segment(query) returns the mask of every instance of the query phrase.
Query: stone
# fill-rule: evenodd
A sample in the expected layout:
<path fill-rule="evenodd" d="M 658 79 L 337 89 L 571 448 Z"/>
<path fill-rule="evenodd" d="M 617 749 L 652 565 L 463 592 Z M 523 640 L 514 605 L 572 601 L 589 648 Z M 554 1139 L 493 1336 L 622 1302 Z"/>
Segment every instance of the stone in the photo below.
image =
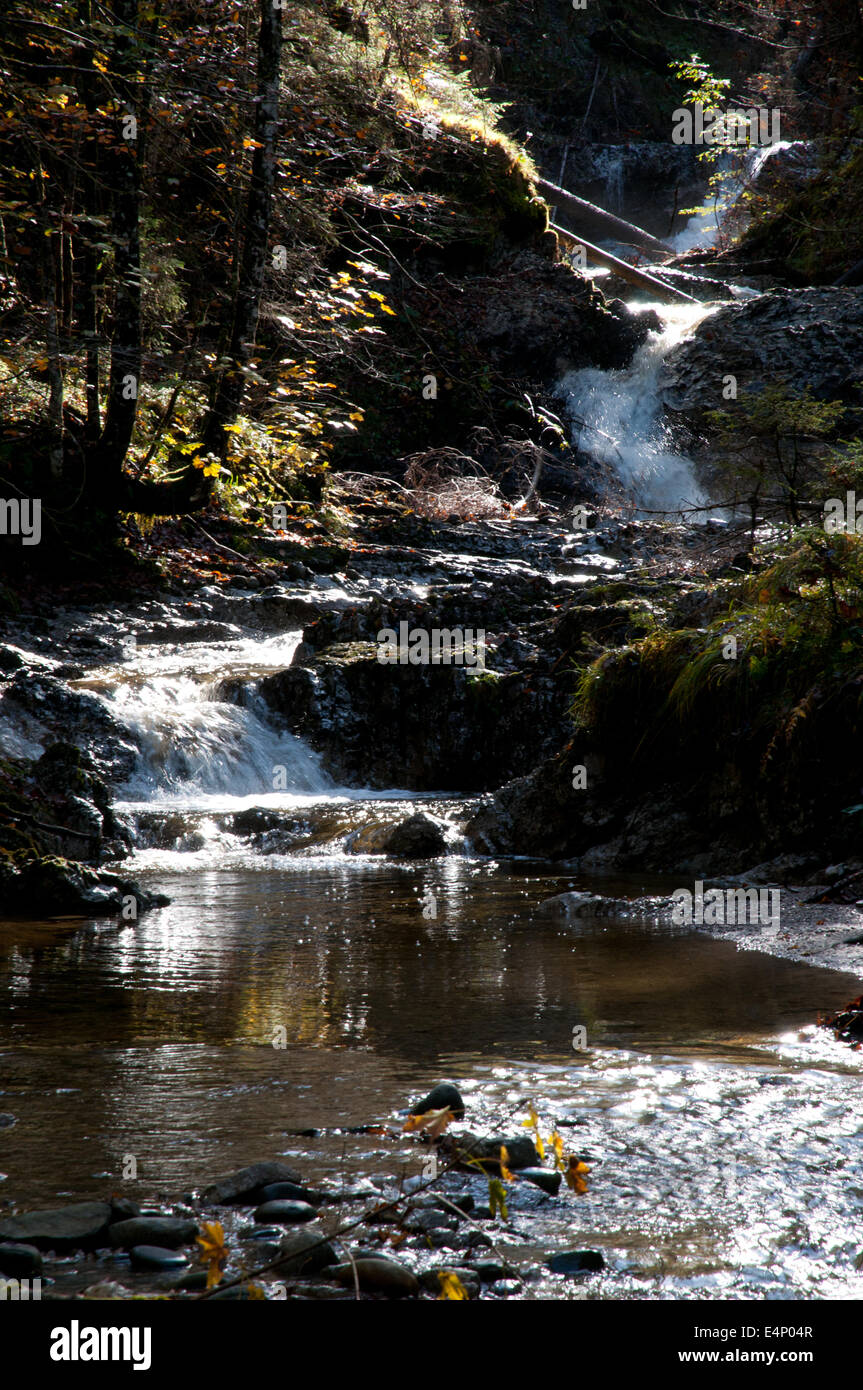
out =
<path fill-rule="evenodd" d="M 32 1245 L 41 1250 L 51 1250 L 61 1253 L 74 1250 L 90 1250 L 107 1247 L 109 1227 L 112 1215 L 110 1204 L 102 1202 L 83 1202 L 60 1208 L 33 1212 L 5 1218 L 0 1224 L 0 1242 L 14 1242 Z"/>
<path fill-rule="evenodd" d="M 198 1234 L 198 1226 L 196 1222 L 184 1219 L 158 1216 L 141 1216 L 119 1222 L 111 1226 L 108 1236 L 112 1247 L 130 1250 L 134 1247 L 156 1245 L 172 1249 L 192 1243 Z"/>
<path fill-rule="evenodd" d="M 310 1230 L 304 1230 L 285 1234 L 280 1243 L 284 1258 L 280 1262 L 277 1268 L 277 1274 L 295 1275 L 303 1274 L 307 1275 L 318 1273 L 323 1269 L 337 1264 L 337 1257 L 333 1248 L 321 1235 Z"/>
<path fill-rule="evenodd" d="M 547 1268 L 554 1273 L 570 1276 L 586 1273 L 601 1272 L 605 1267 L 605 1261 L 603 1256 L 600 1252 L 589 1250 L 561 1252 L 551 1257 L 546 1263 Z"/>
<path fill-rule="evenodd" d="M 282 1182 L 268 1185 L 260 1190 L 258 1194 L 260 1203 L 265 1203 L 278 1200 L 285 1200 L 303 1202 L 315 1207 L 321 1207 L 326 1201 L 325 1194 L 295 1183 Z"/>
<path fill-rule="evenodd" d="M 10 1277 L 18 1277 L 41 1274 L 43 1265 L 42 1256 L 40 1252 L 35 1246 L 26 1244 L 2 1243 L 0 1247 L 0 1274 Z"/>
<path fill-rule="evenodd" d="M 469 1156 L 483 1160 L 490 1167 L 498 1167 L 501 1148 L 505 1146 L 507 1153 L 507 1167 L 513 1171 L 526 1168 L 535 1168 L 539 1166 L 539 1157 L 533 1141 L 528 1135 L 523 1134 L 480 1137 L 467 1132 L 457 1138 L 458 1147 Z"/>
<path fill-rule="evenodd" d="M 362 1256 L 353 1261 L 335 1265 L 328 1271 L 329 1277 L 342 1284 L 350 1285 L 354 1283 L 354 1265 L 360 1289 L 367 1292 L 380 1292 L 392 1297 L 412 1296 L 419 1292 L 420 1286 L 417 1277 L 409 1270 L 398 1262 L 379 1256 Z"/>
<path fill-rule="evenodd" d="M 368 852 L 413 859 L 435 857 L 445 853 L 446 841 L 443 829 L 439 822 L 423 812 L 418 812 L 392 827 L 385 827 L 379 835 L 377 842 L 369 845 Z"/>
<path fill-rule="evenodd" d="M 267 1201 L 257 1208 L 254 1213 L 254 1220 L 262 1223 L 295 1224 L 302 1224 L 315 1219 L 317 1213 L 315 1208 L 306 1202 L 282 1200 Z"/>
<path fill-rule="evenodd" d="M 562 1180 L 562 1172 L 540 1168 L 525 1168 L 520 1171 L 519 1177 L 538 1187 L 550 1196 L 557 1196 Z"/>
<path fill-rule="evenodd" d="M 188 1264 L 186 1257 L 171 1249 L 143 1244 L 134 1246 L 130 1252 L 131 1265 L 135 1268 L 149 1270 L 169 1270 L 181 1268 Z"/>
<path fill-rule="evenodd" d="M 302 1177 L 282 1162 L 264 1161 L 244 1168 L 233 1173 L 217 1179 L 206 1187 L 201 1194 L 203 1202 L 214 1205 L 258 1205 L 261 1191 L 268 1186 L 278 1182 L 302 1184 Z"/>
<path fill-rule="evenodd" d="M 184 1273 L 172 1284 L 172 1288 L 179 1291 L 198 1292 L 206 1290 L 207 1286 L 208 1271 L 204 1269 L 193 1269 Z"/>
<path fill-rule="evenodd" d="M 444 1108 L 449 1108 L 453 1113 L 455 1118 L 459 1120 L 463 1119 L 465 1111 L 464 1101 L 460 1093 L 452 1083 L 438 1083 L 424 1098 L 413 1106 L 409 1113 L 413 1115 L 423 1114 Z"/>

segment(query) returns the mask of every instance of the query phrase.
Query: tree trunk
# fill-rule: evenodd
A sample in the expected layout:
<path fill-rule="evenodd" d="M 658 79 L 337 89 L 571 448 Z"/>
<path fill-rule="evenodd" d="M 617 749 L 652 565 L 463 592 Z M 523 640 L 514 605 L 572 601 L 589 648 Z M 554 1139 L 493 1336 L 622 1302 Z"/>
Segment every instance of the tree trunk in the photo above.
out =
<path fill-rule="evenodd" d="M 246 371 L 253 351 L 267 260 L 270 217 L 276 170 L 275 154 L 278 117 L 280 64 L 282 37 L 281 11 L 269 0 L 260 0 L 261 21 L 258 42 L 256 110 L 254 128 L 255 143 L 245 221 L 246 229 L 241 258 L 228 356 L 232 362 L 220 377 L 204 429 L 204 446 L 224 461 L 228 443 L 227 428 L 235 422 L 242 401 Z"/>
<path fill-rule="evenodd" d="M 112 237 L 114 244 L 115 301 L 113 315 L 109 387 L 104 427 L 88 468 L 88 492 L 103 511 L 114 513 L 119 505 L 122 469 L 134 429 L 140 385 L 142 356 L 139 203 L 140 196 L 139 131 L 130 136 L 129 116 L 137 120 L 135 70 L 136 65 L 138 0 L 114 0 L 113 10 L 119 28 L 114 42 L 116 91 L 121 107 L 115 145 L 107 154 L 108 174 L 112 199 Z"/>

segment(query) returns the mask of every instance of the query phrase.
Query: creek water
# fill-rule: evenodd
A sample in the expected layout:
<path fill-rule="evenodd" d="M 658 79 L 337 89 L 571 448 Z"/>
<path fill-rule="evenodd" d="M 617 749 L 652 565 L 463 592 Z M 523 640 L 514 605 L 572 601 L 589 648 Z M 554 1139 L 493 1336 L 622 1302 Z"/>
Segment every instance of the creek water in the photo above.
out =
<path fill-rule="evenodd" d="M 441 1078 L 452 1078 L 466 1095 L 470 1128 L 485 1133 L 513 1132 L 533 1104 L 547 1135 L 554 1126 L 592 1168 L 588 1195 L 548 1198 L 522 1181 L 510 1193 L 511 1228 L 498 1241 L 528 1267 L 558 1248 L 599 1248 L 610 1266 L 589 1297 L 855 1297 L 863 1293 L 858 1234 L 863 1197 L 859 1057 L 810 1027 L 817 1011 L 837 1006 L 860 987 L 853 978 L 752 952 L 665 924 L 601 918 L 563 924 L 537 912 L 544 898 L 587 882 L 564 868 L 478 859 L 460 834 L 461 800 L 345 790 L 332 786 L 301 741 L 278 733 L 252 699 L 244 710 L 220 700 L 214 673 L 255 676 L 289 659 L 298 634 L 185 650 L 150 648 L 86 681 L 141 738 L 144 756 L 119 808 L 137 827 L 138 849 L 123 868 L 173 899 L 136 923 L 70 922 L 0 925 L 2 1106 L 18 1123 L 0 1132 L 1 1195 L 19 1206 L 47 1206 L 118 1190 L 146 1199 L 178 1194 L 242 1163 L 284 1155 L 310 1180 L 372 1178 L 383 1188 L 421 1173 L 424 1149 L 400 1131 L 399 1112 Z M 449 854 L 412 865 L 351 852 L 358 827 L 423 805 L 452 825 Z M 525 1286 L 524 1297 L 586 1297 L 585 1290 L 549 1275 Z M 272 828 L 253 842 L 236 832 L 234 816 L 263 807 Z M 646 879 L 588 886 L 630 894 L 671 887 Z M 272 764 L 290 768 L 291 790 L 271 791 Z M 127 1154 L 138 1160 L 137 1183 L 120 1179 Z M 349 1127 L 381 1123 L 391 1134 L 349 1134 Z M 586 1050 L 573 1051 L 576 1028 L 586 1029 Z"/>

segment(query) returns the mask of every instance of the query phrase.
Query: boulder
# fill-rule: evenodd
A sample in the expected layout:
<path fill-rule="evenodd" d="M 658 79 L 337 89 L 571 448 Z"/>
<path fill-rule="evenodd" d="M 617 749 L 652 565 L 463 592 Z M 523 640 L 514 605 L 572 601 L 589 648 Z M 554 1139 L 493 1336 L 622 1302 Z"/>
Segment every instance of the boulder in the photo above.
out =
<path fill-rule="evenodd" d="M 24 1277 L 41 1274 L 43 1264 L 41 1252 L 34 1245 L 9 1243 L 0 1243 L 0 1274 L 9 1277 Z"/>
<path fill-rule="evenodd" d="M 189 1244 L 195 1240 L 199 1229 L 196 1222 L 180 1218 L 140 1216 L 118 1222 L 110 1227 L 109 1238 L 112 1247 L 129 1250 L 137 1246 L 159 1246 L 170 1249 Z"/>
<path fill-rule="evenodd" d="M 246 1167 L 216 1180 L 208 1185 L 201 1194 L 202 1201 L 211 1205 L 257 1205 L 262 1190 L 273 1183 L 282 1182 L 301 1184 L 302 1180 L 299 1174 L 285 1164 L 275 1161 L 264 1161 Z"/>
<path fill-rule="evenodd" d="M 320 1234 L 307 1229 L 286 1234 L 281 1239 L 280 1246 L 283 1256 L 277 1268 L 278 1274 L 295 1275 L 303 1274 L 308 1275 L 318 1273 L 325 1268 L 336 1264 L 337 1257 L 333 1248 Z"/>
<path fill-rule="evenodd" d="M 342 1284 L 353 1285 L 355 1277 L 354 1268 L 361 1291 L 382 1293 L 392 1297 L 412 1296 L 419 1292 L 420 1286 L 417 1277 L 401 1263 L 382 1257 L 359 1256 L 353 1263 L 347 1262 L 333 1266 L 328 1271 L 328 1277 Z"/>
<path fill-rule="evenodd" d="M 600 1252 L 589 1250 L 561 1252 L 551 1257 L 546 1263 L 547 1267 L 551 1272 L 570 1276 L 588 1273 L 601 1272 L 605 1267 L 605 1261 L 603 1256 Z"/>
<path fill-rule="evenodd" d="M 130 1254 L 131 1263 L 134 1268 L 146 1270 L 174 1270 L 185 1267 L 188 1263 L 186 1257 L 169 1248 L 143 1244 L 132 1247 Z"/>
<path fill-rule="evenodd" d="M 303 1201 L 279 1200 L 266 1201 L 254 1211 L 254 1220 L 263 1223 L 273 1223 L 291 1225 L 302 1224 L 312 1220 L 317 1216 L 316 1208 Z"/>
<path fill-rule="evenodd" d="M 112 1212 L 110 1204 L 105 1202 L 83 1202 L 56 1209 L 32 1212 L 4 1218 L 0 1223 L 0 1242 L 14 1242 L 33 1246 L 40 1250 L 51 1250 L 61 1253 L 76 1250 L 92 1250 L 107 1246 Z"/>
<path fill-rule="evenodd" d="M 464 1116 L 465 1108 L 463 1099 L 457 1088 L 452 1083 L 439 1083 L 420 1101 L 410 1108 L 409 1115 L 420 1115 L 447 1107 L 452 1111 L 455 1119 L 461 1120 Z"/>

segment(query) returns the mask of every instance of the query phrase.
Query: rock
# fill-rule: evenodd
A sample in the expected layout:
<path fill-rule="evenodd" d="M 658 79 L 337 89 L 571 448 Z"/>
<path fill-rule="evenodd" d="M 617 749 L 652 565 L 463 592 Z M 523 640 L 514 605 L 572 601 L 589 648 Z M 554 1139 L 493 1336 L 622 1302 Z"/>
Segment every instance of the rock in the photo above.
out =
<path fill-rule="evenodd" d="M 302 1185 L 302 1177 L 282 1162 L 264 1161 L 244 1168 L 216 1180 L 204 1189 L 201 1196 L 203 1202 L 213 1205 L 256 1205 L 264 1188 L 278 1182 L 285 1182 Z"/>
<path fill-rule="evenodd" d="M 301 1224 L 313 1220 L 317 1214 L 316 1209 L 308 1203 L 300 1201 L 276 1200 L 265 1202 L 255 1210 L 253 1218 L 257 1221 L 283 1224 L 288 1225 Z"/>
<path fill-rule="evenodd" d="M 546 917 L 561 918 L 568 918 L 574 916 L 590 916 L 590 906 L 602 901 L 595 894 L 584 892 L 566 892 L 542 901 L 537 910 L 537 915 Z"/>
<path fill-rule="evenodd" d="M 281 1182 L 268 1185 L 260 1190 L 258 1196 L 261 1203 L 266 1203 L 279 1200 L 286 1200 L 307 1203 L 316 1208 L 322 1206 L 327 1199 L 325 1194 L 294 1183 Z"/>
<path fill-rule="evenodd" d="M 38 855 L 16 856 L 16 860 L 0 860 L 0 891 L 5 911 L 10 915 L 29 919 L 62 916 L 98 917 L 120 915 L 131 899 L 135 901 L 137 914 L 168 903 L 166 895 L 148 892 L 135 882 L 102 870 L 96 870 L 74 861 Z"/>
<path fill-rule="evenodd" d="M 129 1250 L 139 1246 L 158 1246 L 173 1249 L 193 1242 L 198 1234 L 197 1222 L 170 1217 L 143 1216 L 121 1221 L 111 1226 L 109 1236 L 111 1247 Z"/>
<path fill-rule="evenodd" d="M 110 1203 L 112 1215 L 111 1217 L 112 1223 L 130 1219 L 141 1215 L 141 1209 L 139 1205 L 129 1198 L 111 1196 Z"/>
<path fill-rule="evenodd" d="M 361 1256 L 355 1260 L 353 1265 L 349 1262 L 333 1266 L 328 1272 L 330 1277 L 340 1283 L 351 1286 L 354 1282 L 354 1264 L 360 1289 L 364 1291 L 384 1293 L 395 1298 L 418 1294 L 420 1286 L 417 1277 L 409 1270 L 398 1262 L 379 1256 Z"/>
<path fill-rule="evenodd" d="M 519 1176 L 538 1187 L 550 1196 L 557 1196 L 562 1180 L 562 1172 L 539 1168 L 525 1168 L 520 1171 Z"/>
<path fill-rule="evenodd" d="M 375 640 L 336 643 L 260 680 L 259 693 L 277 717 L 321 754 L 323 769 L 343 784 L 382 788 L 396 785 L 416 791 L 479 791 L 498 785 L 508 776 L 535 766 L 540 757 L 548 754 L 565 732 L 561 701 L 554 681 L 517 671 L 501 673 L 453 664 L 400 665 L 380 662 Z M 459 623 L 439 624 L 446 631 L 473 629 L 475 634 L 489 620 L 486 604 L 464 603 Z M 436 615 L 427 614 L 421 620 L 437 627 Z"/>
<path fill-rule="evenodd" d="M 181 1275 L 171 1286 L 175 1290 L 181 1291 L 200 1292 L 206 1290 L 207 1286 L 208 1271 L 204 1269 L 192 1269 Z"/>
<path fill-rule="evenodd" d="M 16 1118 L 12 1113 L 4 1112 L 0 1114 L 0 1129 L 10 1128 L 16 1124 Z"/>
<path fill-rule="evenodd" d="M 281 1260 L 277 1268 L 278 1272 L 288 1275 L 308 1275 L 320 1272 L 324 1268 L 335 1265 L 337 1261 L 337 1257 L 332 1246 L 318 1234 L 308 1230 L 287 1233 L 283 1236 L 280 1245 L 285 1258 Z"/>
<path fill-rule="evenodd" d="M 11 1277 L 18 1277 L 41 1274 L 43 1263 L 41 1254 L 35 1246 L 24 1244 L 2 1243 L 0 1247 L 0 1274 Z"/>
<path fill-rule="evenodd" d="M 782 289 L 724 306 L 697 326 L 691 335 L 669 353 L 663 365 L 660 387 L 669 418 L 685 424 L 692 437 L 685 442 L 698 458 L 714 461 L 716 432 L 710 428 L 707 411 L 728 408 L 722 397 L 724 373 L 732 360 L 740 394 L 761 390 L 769 384 L 784 380 L 793 393 L 801 393 L 809 385 L 816 400 L 840 399 L 851 405 L 861 404 L 859 363 L 863 355 L 863 288 L 818 287 L 792 290 Z"/>
<path fill-rule="evenodd" d="M 505 1136 L 480 1137 L 467 1132 L 457 1137 L 458 1148 L 469 1156 L 483 1160 L 489 1168 L 498 1167 L 501 1147 L 505 1147 L 507 1151 L 507 1166 L 512 1170 L 539 1167 L 539 1157 L 533 1141 L 528 1135 L 520 1134 Z"/>
<path fill-rule="evenodd" d="M 85 1288 L 80 1296 L 84 1299 L 91 1300 L 123 1300 L 131 1296 L 128 1288 L 115 1281 L 102 1280 Z"/>
<path fill-rule="evenodd" d="M 449 1108 L 457 1120 L 463 1119 L 465 1111 L 464 1101 L 460 1093 L 452 1083 L 438 1083 L 425 1097 L 411 1108 L 409 1114 L 418 1115 L 445 1108 Z"/>
<path fill-rule="evenodd" d="M 187 1258 L 171 1249 L 145 1244 L 133 1246 L 130 1252 L 131 1265 L 135 1268 L 149 1270 L 170 1270 L 184 1267 L 189 1264 Z"/>
<path fill-rule="evenodd" d="M 458 1229 L 459 1221 L 455 1215 L 439 1210 L 430 1209 L 416 1212 L 406 1217 L 402 1224 L 403 1228 L 412 1233 L 426 1233 L 436 1230 L 443 1230 L 452 1231 Z"/>
<path fill-rule="evenodd" d="M 546 1263 L 546 1267 L 552 1272 L 569 1276 L 578 1274 L 600 1272 L 605 1268 L 605 1261 L 603 1256 L 600 1252 L 589 1250 L 562 1252 L 551 1257 Z"/>
<path fill-rule="evenodd" d="M 6 1218 L 0 1222 L 0 1242 L 12 1242 L 32 1245 L 41 1250 L 51 1250 L 61 1253 L 76 1250 L 91 1250 L 106 1247 L 108 1243 L 109 1224 L 112 1218 L 111 1204 L 100 1202 L 84 1202 L 57 1209 L 33 1212 Z"/>
<path fill-rule="evenodd" d="M 474 1263 L 471 1267 L 482 1282 L 492 1284 L 507 1277 L 511 1272 L 507 1266 L 495 1261 L 482 1261 Z"/>
<path fill-rule="evenodd" d="M 378 853 L 398 857 L 415 859 L 435 857 L 446 852 L 446 839 L 443 829 L 439 822 L 421 811 L 395 825 L 375 825 L 361 829 L 352 839 L 349 847 L 352 853 Z"/>

